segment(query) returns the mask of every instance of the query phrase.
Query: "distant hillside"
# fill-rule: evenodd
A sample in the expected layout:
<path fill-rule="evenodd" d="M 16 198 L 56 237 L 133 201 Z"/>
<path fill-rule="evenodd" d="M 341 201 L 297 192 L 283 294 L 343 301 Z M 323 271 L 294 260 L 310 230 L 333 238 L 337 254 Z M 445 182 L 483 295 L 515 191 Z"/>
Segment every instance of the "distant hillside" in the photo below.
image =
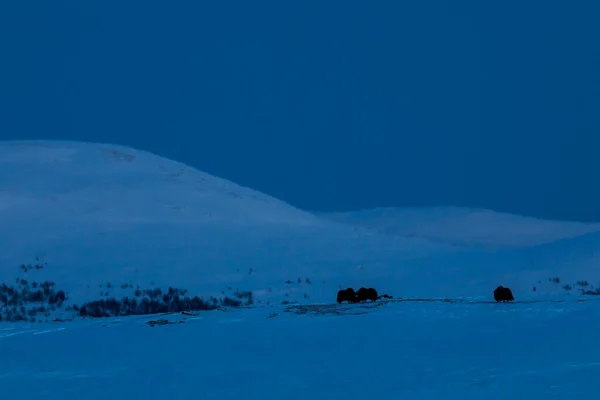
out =
<path fill-rule="evenodd" d="M 532 246 L 581 235 L 600 230 L 600 223 L 587 223 L 543 220 L 534 218 L 496 212 L 488 210 L 451 207 L 432 207 L 430 208 L 380 208 L 353 212 L 319 213 L 315 214 L 333 221 L 364 228 L 389 235 L 408 237 L 416 237 L 464 246 L 492 248 L 515 248 Z"/>
<path fill-rule="evenodd" d="M 518 298 L 531 298 L 543 293 L 557 294 L 542 287 L 533 294 L 531 286 L 568 267 L 572 277 L 597 278 L 590 259 L 569 258 L 579 246 L 576 238 L 573 246 L 524 251 L 519 248 L 594 231 L 595 227 L 578 224 L 546 222 L 488 212 L 446 209 L 318 215 L 300 210 L 269 196 L 150 153 L 115 145 L 53 141 L 0 142 L 0 315 L 7 319 L 74 315 L 78 307 L 91 301 L 102 302 L 113 310 L 176 310 L 209 306 L 267 305 L 285 303 L 332 303 L 339 288 L 375 287 L 380 292 L 403 297 L 489 297 L 497 284 L 512 286 Z M 564 262 L 550 267 L 544 261 L 553 257 Z M 101 310 L 104 305 L 93 303 L 86 310 Z M 586 249 L 600 248 L 600 243 L 586 243 Z"/>

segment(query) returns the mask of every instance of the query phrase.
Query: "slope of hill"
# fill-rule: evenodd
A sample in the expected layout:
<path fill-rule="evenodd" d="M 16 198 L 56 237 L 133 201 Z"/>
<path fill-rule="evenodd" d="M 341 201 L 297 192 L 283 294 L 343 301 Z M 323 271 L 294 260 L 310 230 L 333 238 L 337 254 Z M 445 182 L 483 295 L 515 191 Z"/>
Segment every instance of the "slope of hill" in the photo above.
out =
<path fill-rule="evenodd" d="M 464 246 L 483 248 L 513 248 L 533 246 L 558 240 L 577 236 L 600 230 L 600 224 L 563 221 L 552 221 L 485 210 L 454 207 L 433 207 L 429 208 L 379 208 L 352 212 L 314 213 L 330 220 L 364 228 L 390 235 L 406 237 L 416 237 Z"/>
<path fill-rule="evenodd" d="M 283 302 L 313 303 L 332 303 L 339 288 L 375 287 L 379 292 L 404 297 L 469 297 L 490 299 L 492 289 L 500 284 L 512 287 L 518 299 L 536 298 L 541 295 L 562 293 L 541 287 L 534 293 L 531 288 L 568 267 L 571 275 L 596 280 L 590 259 L 568 262 L 550 268 L 543 261 L 566 250 L 560 247 L 535 250 L 457 247 L 443 234 L 406 237 L 338 222 L 300 210 L 271 197 L 152 154 L 119 146 L 88 143 L 24 141 L 0 143 L 0 308 L 4 294 L 17 290 L 33 302 L 45 292 L 56 302 L 61 298 L 52 288 L 65 290 L 68 304 L 115 298 L 161 299 L 169 287 L 188 291 L 187 296 L 199 295 L 208 301 L 230 297 L 250 302 L 249 291 L 255 305 L 279 304 Z M 481 234 L 472 234 L 471 225 L 437 217 L 439 232 L 453 232 L 461 243 L 482 243 Z M 575 225 L 555 225 L 545 231 L 544 240 L 575 235 Z M 523 222 L 495 213 L 495 224 L 507 226 L 503 233 L 520 231 Z M 29 313 L 19 309 L 21 300 L 15 297 L 5 309 L 13 315 Z M 418 227 L 418 218 L 413 216 L 414 227 Z M 579 234 L 589 228 L 577 227 Z M 576 237 L 571 248 L 578 247 Z"/>
<path fill-rule="evenodd" d="M 134 288 L 148 289 L 171 286 L 207 296 L 230 295 L 236 291 L 253 291 L 256 300 L 299 301 L 332 299 L 340 285 L 376 285 L 389 276 L 390 262 L 454 250 L 449 246 L 435 244 L 426 240 L 385 237 L 321 219 L 268 196 L 149 153 L 114 145 L 52 141 L 0 142 L 0 282 L 14 282 L 17 277 L 30 281 L 52 281 L 67 291 L 73 300 L 86 301 L 101 297 L 131 295 Z M 22 264 L 44 264 L 44 269 L 19 269 Z"/>
<path fill-rule="evenodd" d="M 593 232 L 588 234 L 572 238 L 568 238 L 553 242 L 521 250 L 522 258 L 530 260 L 530 267 L 537 270 L 544 269 L 555 278 L 561 279 L 555 283 L 563 290 L 567 285 L 575 289 L 599 292 L 600 284 L 600 232 Z"/>
<path fill-rule="evenodd" d="M 418 293 L 426 293 L 436 297 L 491 298 L 492 291 L 497 285 L 509 286 L 519 300 L 533 300 L 579 296 L 584 292 L 600 295 L 600 233 L 592 233 L 585 235 L 531 247 L 493 251 L 484 251 L 459 252 L 452 254 L 437 254 L 417 260 L 411 260 L 403 265 L 410 266 L 394 277 L 396 291 L 408 296 L 421 297 Z"/>

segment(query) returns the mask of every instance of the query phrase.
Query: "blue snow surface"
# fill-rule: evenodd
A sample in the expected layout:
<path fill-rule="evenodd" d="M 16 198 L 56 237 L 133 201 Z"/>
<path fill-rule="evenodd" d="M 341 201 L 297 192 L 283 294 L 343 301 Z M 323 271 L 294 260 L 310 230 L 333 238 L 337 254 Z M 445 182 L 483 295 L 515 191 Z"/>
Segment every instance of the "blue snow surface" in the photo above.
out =
<path fill-rule="evenodd" d="M 597 397 L 600 362 L 598 335 L 600 324 L 600 224 L 542 220 L 484 210 L 448 208 L 358 210 L 351 213 L 313 213 L 292 206 L 270 196 L 151 153 L 116 145 L 55 141 L 0 141 L 0 286 L 6 294 L 11 286 L 30 293 L 49 281 L 67 294 L 64 304 L 50 307 L 29 296 L 14 301 L 0 300 L 0 399 L 118 400 L 123 399 L 349 399 L 564 399 Z M 194 313 L 83 319 L 74 306 L 101 299 L 144 298 L 137 290 L 180 288 L 207 300 L 251 292 L 254 301 L 243 308 L 226 308 Z M 348 305 L 335 303 L 338 289 L 363 286 L 394 297 L 392 301 Z M 499 284 L 512 289 L 516 302 L 494 303 L 492 293 Z M 14 322 L 16 315 L 26 316 L 26 321 Z"/>
<path fill-rule="evenodd" d="M 305 314 L 281 307 L 206 312 L 197 317 L 177 315 L 99 319 L 60 324 L 0 324 L 0 388 L 4 398 L 35 399 L 156 399 L 193 397 L 200 399 L 314 399 L 373 398 L 406 399 L 560 399 L 588 397 L 597 392 L 600 369 L 600 348 L 597 343 L 600 326 L 600 302 L 591 300 L 582 302 L 567 300 L 563 302 L 458 304 L 438 302 L 395 302 L 367 308 L 370 304 L 315 306 Z M 176 323 L 151 327 L 146 322 L 160 317 Z"/>

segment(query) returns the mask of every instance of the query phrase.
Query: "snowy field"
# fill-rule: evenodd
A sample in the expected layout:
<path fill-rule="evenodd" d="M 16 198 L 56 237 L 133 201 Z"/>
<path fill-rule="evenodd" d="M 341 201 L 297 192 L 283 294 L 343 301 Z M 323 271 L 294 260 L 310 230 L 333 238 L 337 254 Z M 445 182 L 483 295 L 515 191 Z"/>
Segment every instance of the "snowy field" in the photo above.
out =
<path fill-rule="evenodd" d="M 442 207 L 430 209 L 382 209 L 343 213 L 312 213 L 174 161 L 134 149 L 104 144 L 26 141 L 0 142 L 0 399 L 163 399 L 169 396 L 204 399 L 343 399 L 352 398 L 419 399 L 561 399 L 596 396 L 600 364 L 600 349 L 597 345 L 600 323 L 600 225 L 537 219 L 488 211 Z M 141 300 L 160 287 L 162 297 L 170 285 L 204 299 L 228 298 L 251 292 L 253 301 L 243 308 L 221 306 L 212 311 L 93 318 L 82 316 L 76 307 L 91 301 L 130 298 Z M 334 302 L 339 288 L 372 287 L 396 299 L 372 304 L 339 305 Z M 499 285 L 510 286 L 517 301 L 510 304 L 495 304 L 491 293 Z M 149 320 L 162 322 L 150 327 Z"/>
<path fill-rule="evenodd" d="M 185 322 L 151 327 L 144 323 L 152 318 L 133 317 L 44 325 L 10 324 L 0 325 L 0 390 L 3 398 L 36 399 L 161 399 L 173 397 L 207 399 L 328 399 L 361 398 L 416 399 L 545 399 L 592 398 L 597 392 L 600 373 L 600 348 L 597 343 L 600 326 L 600 301 L 574 302 L 561 303 L 507 304 L 463 304 L 400 302 L 367 309 L 357 305 L 327 307 L 320 312 L 300 315 L 280 307 L 203 313 L 201 317 L 185 319 L 181 316 L 159 317 Z M 327 314 L 341 309 L 353 309 L 357 314 Z"/>

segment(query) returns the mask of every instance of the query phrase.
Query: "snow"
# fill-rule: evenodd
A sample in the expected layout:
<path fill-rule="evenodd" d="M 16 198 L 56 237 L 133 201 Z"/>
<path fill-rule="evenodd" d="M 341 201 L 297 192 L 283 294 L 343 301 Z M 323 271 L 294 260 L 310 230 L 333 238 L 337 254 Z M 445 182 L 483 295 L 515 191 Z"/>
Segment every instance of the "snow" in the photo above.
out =
<path fill-rule="evenodd" d="M 533 246 L 573 237 L 600 230 L 600 224 L 565 221 L 551 221 L 517 215 L 501 213 L 490 210 L 453 207 L 424 207 L 422 208 L 380 208 L 350 212 L 319 213 L 315 214 L 333 221 L 359 226 L 390 235 L 406 237 L 417 237 L 465 246 L 484 248 L 516 248 Z"/>
<path fill-rule="evenodd" d="M 4 397 L 26 399 L 46 398 L 75 399 L 187 398 L 191 396 L 204 399 L 325 399 L 356 398 L 457 399 L 545 399 L 588 398 L 597 391 L 597 377 L 600 372 L 600 348 L 595 345 L 600 324 L 600 301 L 578 303 L 490 304 L 394 303 L 366 310 L 367 314 L 347 315 L 302 315 L 282 312 L 282 306 L 225 312 L 212 311 L 178 324 L 150 327 L 144 323 L 151 318 L 130 318 L 84 321 L 44 326 L 10 325 L 0 332 L 0 386 Z"/>
<path fill-rule="evenodd" d="M 207 295 L 219 294 L 228 288 L 270 292 L 278 299 L 291 290 L 285 281 L 307 278 L 327 287 L 313 286 L 310 294 L 325 300 L 338 285 L 358 284 L 361 264 L 381 271 L 386 260 L 424 256 L 453 247 L 419 239 L 385 238 L 359 232 L 350 227 L 323 220 L 271 197 L 152 154 L 119 146 L 90 143 L 22 141 L 0 143 L 0 217 L 4 223 L 0 227 L 0 241 L 4 251 L 0 252 L 0 280 L 14 281 L 20 263 L 34 263 L 37 257 L 49 266 L 38 275 L 44 280 L 46 272 L 70 292 L 73 298 L 82 301 L 97 297 L 99 285 L 109 282 L 118 285 L 129 282 L 147 287 L 153 282 L 180 287 Z M 303 299 L 305 290 L 292 296 Z M 346 276 L 346 281 L 337 281 L 340 276 Z"/>
<path fill-rule="evenodd" d="M 174 286 L 202 296 L 231 295 L 236 289 L 253 291 L 255 302 L 251 307 L 200 312 L 192 317 L 179 314 L 91 319 L 81 318 L 66 322 L 0 322 L 0 393 L 6 398 L 116 399 L 194 396 L 204 399 L 254 398 L 321 399 L 356 397 L 431 399 L 505 399 L 570 398 L 594 394 L 600 362 L 596 333 L 600 327 L 600 296 L 582 295 L 576 282 L 588 280 L 591 290 L 600 284 L 600 225 L 542 220 L 487 211 L 455 208 L 413 209 L 380 209 L 349 213 L 310 213 L 269 196 L 150 153 L 117 145 L 58 141 L 0 142 L 0 281 L 10 284 L 23 277 L 31 281 L 52 280 L 68 293 L 71 304 L 98 299 L 106 290 L 114 297 L 129 295 L 120 285 L 127 282 L 145 288 Z M 394 301 L 352 305 L 334 304 L 338 288 L 371 286 L 396 297 Z M 511 287 L 517 302 L 503 305 L 492 302 L 492 290 L 499 285 Z M 23 272 L 18 265 L 41 263 L 45 268 Z M 147 320 L 165 319 L 176 323 L 149 327 Z"/>

